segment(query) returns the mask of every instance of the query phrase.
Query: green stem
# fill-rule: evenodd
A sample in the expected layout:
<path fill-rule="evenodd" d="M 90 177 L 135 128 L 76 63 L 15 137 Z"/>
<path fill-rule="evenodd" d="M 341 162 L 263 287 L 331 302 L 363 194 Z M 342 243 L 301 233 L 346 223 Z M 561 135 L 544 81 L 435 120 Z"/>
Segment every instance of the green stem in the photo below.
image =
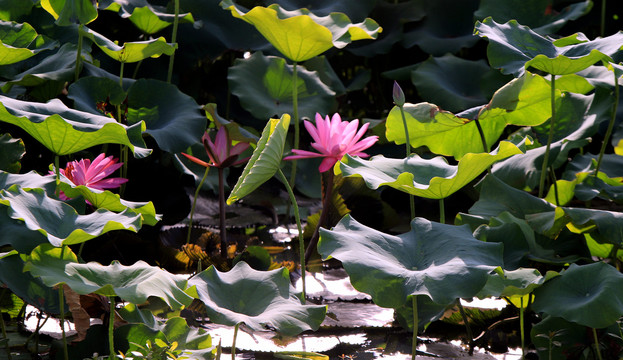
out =
<path fill-rule="evenodd" d="M 551 112 L 550 127 L 549 132 L 548 139 L 542 165 L 539 186 L 539 197 L 543 197 L 545 185 L 545 179 L 547 171 L 548 166 L 550 149 L 553 138 L 554 129 L 555 121 L 555 75 L 551 74 L 550 90 L 551 96 Z"/>
<path fill-rule="evenodd" d="M 132 79 L 136 79 L 138 72 L 143 60 L 139 60 L 136 65 L 132 75 Z"/>
<path fill-rule="evenodd" d="M 406 142 L 405 140 L 406 150 L 406 155 L 407 159 L 410 156 L 411 152 L 410 138 L 407 124 L 403 106 L 399 106 L 405 132 Z M 414 195 L 410 194 L 409 195 L 410 207 L 411 219 L 415 218 L 415 210 Z"/>
<path fill-rule="evenodd" d="M 60 318 L 60 325 L 62 333 L 63 350 L 64 360 L 68 360 L 69 359 L 68 352 L 67 341 L 64 323 L 65 321 L 65 314 L 64 305 L 65 305 L 63 289 L 63 285 L 62 284 L 58 287 L 59 295 Z"/>
<path fill-rule="evenodd" d="M 110 308 L 108 329 L 109 351 L 109 359 L 111 360 L 115 358 L 114 341 L 114 331 L 115 309 L 115 301 L 114 296 L 109 296 Z"/>
<path fill-rule="evenodd" d="M 522 359 L 524 359 L 525 355 L 525 346 L 524 325 L 524 313 L 523 298 L 524 297 L 520 298 L 520 312 L 519 316 L 520 322 L 520 335 L 521 341 L 522 355 Z"/>
<path fill-rule="evenodd" d="M 468 337 L 469 347 L 469 356 L 473 355 L 474 347 L 473 335 L 469 324 L 469 320 L 462 305 L 460 301 L 460 299 L 457 300 L 457 305 L 462 318 L 465 324 L 467 337 Z"/>
<path fill-rule="evenodd" d="M 12 359 L 11 354 L 10 347 L 7 334 L 6 329 L 5 323 L 2 314 L 2 312 L 0 312 L 0 328 L 4 339 L 7 339 L 6 345 L 6 349 L 7 359 L 11 360 Z M 3 288 L 1 293 L 0 294 L 0 300 L 2 300 L 7 291 L 7 288 Z"/>
<path fill-rule="evenodd" d="M 300 218 L 298 205 L 292 189 L 288 183 L 287 179 L 280 168 L 277 173 L 280 179 L 284 184 L 287 190 L 292 204 L 297 225 L 299 242 L 299 250 L 301 271 L 302 283 L 302 303 L 305 304 L 306 300 L 306 292 L 305 271 L 306 267 L 305 256 L 305 248 L 304 243 L 303 232 Z"/>
<path fill-rule="evenodd" d="M 174 7 L 175 15 L 174 19 L 173 26 L 171 41 L 175 45 L 177 40 L 177 35 L 179 20 L 179 18 L 178 20 L 180 8 L 179 10 L 179 0 L 175 0 L 174 3 Z M 170 57 L 170 58 L 167 77 L 167 83 L 171 83 L 173 70 L 174 59 L 175 51 L 174 51 Z"/>
<path fill-rule="evenodd" d="M 445 210 L 444 199 L 439 199 L 440 220 L 439 222 L 442 224 L 445 224 Z"/>
<path fill-rule="evenodd" d="M 333 168 L 328 171 L 325 187 L 324 195 L 323 204 L 319 221 L 313 234 L 309 244 L 305 252 L 305 260 L 309 261 L 313 252 L 317 245 L 319 240 L 319 231 L 322 226 L 327 226 L 328 221 L 329 217 L 329 209 L 331 205 L 332 194 L 333 190 L 334 177 Z"/>
<path fill-rule="evenodd" d="M 614 102 L 610 120 L 605 136 L 604 140 L 603 140 L 594 175 L 597 179 L 598 174 L 607 145 L 609 143 L 615 122 L 617 109 L 618 108 L 619 90 L 618 80 L 616 74 L 614 76 L 614 86 L 615 92 L 614 97 L 615 101 Z"/>
<path fill-rule="evenodd" d="M 194 196 L 190 214 L 189 227 L 187 235 L 187 239 L 186 244 L 188 245 L 190 242 L 191 233 L 192 229 L 194 212 L 196 207 L 196 202 L 201 188 L 207 177 L 210 167 L 206 167 L 206 169 L 202 178 L 194 194 Z"/>
<path fill-rule="evenodd" d="M 478 119 L 475 119 L 474 121 L 475 123 L 480 136 L 484 151 L 484 152 L 488 153 L 489 151 L 489 149 L 484 132 L 480 123 Z"/>
<path fill-rule="evenodd" d="M 294 136 L 294 144 L 293 149 L 298 149 L 299 147 L 300 129 L 298 109 L 298 105 L 297 68 L 297 62 L 293 62 L 293 79 L 292 92 L 293 114 L 293 118 L 295 131 Z M 289 185 L 294 189 L 297 169 L 297 160 L 293 160 L 291 163 L 291 173 Z"/>
<path fill-rule="evenodd" d="M 78 37 L 77 52 L 75 66 L 74 79 L 75 83 L 79 78 L 81 64 L 82 56 L 81 52 L 82 52 L 83 31 L 84 25 L 80 23 L 78 33 Z"/>
<path fill-rule="evenodd" d="M 120 145 L 120 160 L 123 164 L 120 170 L 120 177 L 124 178 L 128 178 L 128 149 L 126 145 Z M 124 66 L 124 62 L 120 63 L 119 85 L 123 89 Z M 117 123 L 123 123 L 122 118 L 122 112 L 121 105 L 116 105 L 117 113 Z M 122 184 L 119 191 L 120 196 L 123 196 L 125 190 L 126 184 Z"/>
<path fill-rule="evenodd" d="M 56 188 L 55 193 L 56 197 L 58 197 L 60 193 L 60 164 L 60 158 L 59 156 L 55 154 L 54 163 L 56 179 Z"/>
<path fill-rule="evenodd" d="M 550 175 L 554 190 L 555 200 L 556 206 L 560 206 L 559 196 L 557 182 L 555 173 L 553 168 L 550 168 Z"/>
<path fill-rule="evenodd" d="M 219 188 L 219 214 L 220 231 L 221 251 L 221 255 L 224 260 L 227 260 L 228 249 L 228 245 L 226 231 L 226 213 L 225 209 L 226 205 L 225 198 L 224 181 L 225 183 L 224 175 L 224 171 L 222 168 L 218 168 Z"/>
<path fill-rule="evenodd" d="M 605 33 L 605 29 L 606 9 L 606 0 L 602 0 L 601 13 L 600 33 L 600 36 L 603 37 Z"/>
<path fill-rule="evenodd" d="M 592 329 L 594 340 L 595 351 L 599 360 L 603 360 L 601 353 L 598 339 L 597 332 L 595 328 L 592 328 Z"/>
<path fill-rule="evenodd" d="M 233 340 L 232 344 L 231 351 L 232 360 L 235 360 L 236 342 L 238 332 L 240 323 L 239 323 L 235 325 L 234 330 Z"/>
<path fill-rule="evenodd" d="M 416 360 L 415 359 L 417 355 L 417 336 L 419 325 L 419 321 L 417 305 L 417 299 L 416 295 L 412 295 L 413 320 L 413 324 L 412 347 L 412 360 Z"/>

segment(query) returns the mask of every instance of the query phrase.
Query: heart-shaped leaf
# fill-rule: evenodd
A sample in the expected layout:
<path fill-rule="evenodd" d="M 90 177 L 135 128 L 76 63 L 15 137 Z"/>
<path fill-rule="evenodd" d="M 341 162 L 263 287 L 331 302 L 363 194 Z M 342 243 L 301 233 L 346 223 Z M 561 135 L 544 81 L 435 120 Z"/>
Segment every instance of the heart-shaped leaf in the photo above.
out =
<path fill-rule="evenodd" d="M 109 231 L 116 230 L 128 230 L 136 232 L 142 225 L 141 216 L 132 211 L 127 210 L 119 214 L 105 210 L 100 209 L 88 215 L 79 215 L 74 208 L 64 202 L 52 199 L 46 195 L 42 189 L 35 189 L 25 190 L 14 185 L 13 187 L 0 191 L 0 204 L 8 206 L 8 213 L 11 218 L 23 221 L 30 230 L 37 231 L 47 237 L 49 242 L 55 246 L 68 245 L 85 242 Z"/>
<path fill-rule="evenodd" d="M 456 166 L 448 164 L 444 157 L 436 157 L 432 159 L 424 159 L 414 153 L 405 159 L 389 159 L 381 155 L 365 160 L 347 154 L 338 167 L 344 176 L 358 176 L 363 178 L 367 186 L 374 189 L 384 186 L 389 186 L 401 191 L 417 196 L 434 199 L 442 199 L 447 197 L 459 190 L 473 180 L 495 162 L 522 152 L 517 146 L 504 140 L 497 149 L 491 153 L 465 154 Z"/>
<path fill-rule="evenodd" d="M 185 276 L 171 274 L 160 268 L 151 266 L 144 262 L 140 261 L 130 266 L 125 266 L 115 261 L 107 266 L 94 262 L 84 264 L 78 263 L 76 255 L 67 248 L 58 248 L 48 244 L 43 244 L 35 249 L 27 258 L 25 269 L 41 279 L 46 285 L 51 286 L 59 284 L 66 284 L 74 291 L 83 295 L 93 293 L 105 296 L 118 296 L 124 300 L 137 304 L 141 304 L 147 301 L 149 297 L 157 297 L 163 299 L 172 309 L 180 309 L 192 303 L 193 297 L 185 292 L 188 288 Z"/>
<path fill-rule="evenodd" d="M 279 119 L 271 119 L 265 127 L 254 151 L 232 191 L 227 199 L 227 204 L 231 204 L 242 198 L 255 190 L 262 184 L 270 179 L 280 168 L 281 161 L 288 131 L 290 120 L 289 114 L 285 114 Z"/>
<path fill-rule="evenodd" d="M 270 329 L 275 330 L 288 336 L 293 336 L 305 330 L 317 330 L 325 316 L 327 306 L 309 305 L 303 305 L 290 282 L 289 273 L 286 268 L 263 272 L 254 270 L 244 262 L 240 261 L 228 272 L 220 272 L 212 266 L 189 280 L 189 285 L 195 285 L 200 298 L 205 305 L 210 320 L 216 323 L 232 326 L 243 323 L 252 329 L 258 331 Z"/>
<path fill-rule="evenodd" d="M 123 63 L 131 63 L 140 61 L 152 57 L 156 58 L 162 55 L 172 55 L 175 51 L 177 44 L 168 44 L 163 36 L 156 39 L 143 41 L 127 42 L 120 46 L 115 43 L 104 36 L 84 26 L 81 30 L 85 38 L 92 40 L 103 52 L 116 61 Z"/>
<path fill-rule="evenodd" d="M 0 95 L 0 120 L 18 126 L 27 132 L 54 153 L 58 155 L 67 155 L 99 144 L 114 143 L 126 145 L 132 150 L 137 157 L 145 157 L 152 151 L 146 148 L 141 133 L 145 125 L 141 122 L 128 127 L 118 123 L 111 118 L 70 109 L 57 99 L 52 100 L 46 103 L 37 103 L 18 100 Z"/>
<path fill-rule="evenodd" d="M 60 26 L 70 26 L 76 24 L 87 24 L 93 21 L 97 18 L 98 14 L 95 4 L 92 0 L 41 0 L 41 4 L 42 8 L 52 15 L 55 19 L 56 24 Z"/>
<path fill-rule="evenodd" d="M 245 13 L 236 6 L 232 0 L 225 0 L 220 3 L 223 9 L 230 10 L 232 15 L 254 25 L 259 32 L 278 50 L 287 58 L 296 62 L 304 61 L 321 54 L 332 47 L 343 48 L 352 41 L 364 39 L 375 39 L 382 30 L 374 20 L 367 18 L 362 23 L 352 24 L 348 16 L 342 13 L 332 13 L 327 16 L 321 17 L 315 15 L 305 8 L 292 11 L 285 10 L 277 4 L 273 4 L 267 7 L 257 6 Z"/>
<path fill-rule="evenodd" d="M 9 65 L 29 58 L 41 51 L 58 45 L 58 41 L 51 42 L 47 41 L 40 35 L 38 35 L 34 28 L 27 23 L 20 23 L 4 21 L 0 20 L 0 65 Z"/>
<path fill-rule="evenodd" d="M 559 276 L 547 282 L 542 286 L 535 290 L 535 300 L 532 306 L 534 311 L 541 312 L 596 329 L 604 328 L 615 323 L 623 314 L 623 275 L 613 267 L 603 262 L 598 262 L 593 264 L 581 265 L 571 264 L 568 269 Z"/>
<path fill-rule="evenodd" d="M 0 153 L 2 153 L 2 157 L 0 157 L 0 171 L 7 171 L 13 173 L 17 173 L 21 169 L 21 165 L 20 161 L 25 153 L 25 149 L 23 141 L 20 139 L 16 139 L 12 138 L 10 134 L 0 134 Z"/>
<path fill-rule="evenodd" d="M 431 222 L 423 218 L 415 218 L 411 223 L 411 231 L 400 235 L 389 235 L 362 225 L 347 215 L 331 230 L 322 229 L 318 249 L 323 259 L 335 258 L 341 261 L 351 280 L 352 285 L 357 290 L 371 295 L 374 302 L 381 307 L 397 308 L 404 305 L 410 295 L 426 295 L 439 304 L 448 304 L 459 298 L 470 298 L 477 294 L 486 283 L 489 272 L 502 264 L 502 244 L 487 243 L 476 240 L 467 226 L 455 226 Z"/>
<path fill-rule="evenodd" d="M 257 118 L 264 119 L 292 112 L 293 107 L 292 96 L 293 77 L 292 72 L 292 66 L 287 64 L 283 58 L 271 56 L 265 56 L 260 52 L 256 52 L 250 58 L 242 60 L 236 60 L 229 70 L 228 77 L 232 93 L 239 97 L 243 107 Z M 297 79 L 299 115 L 303 117 L 313 118 L 316 112 L 327 113 L 332 109 L 335 103 L 334 92 L 321 81 L 315 72 L 308 71 L 299 66 L 297 70 Z"/>

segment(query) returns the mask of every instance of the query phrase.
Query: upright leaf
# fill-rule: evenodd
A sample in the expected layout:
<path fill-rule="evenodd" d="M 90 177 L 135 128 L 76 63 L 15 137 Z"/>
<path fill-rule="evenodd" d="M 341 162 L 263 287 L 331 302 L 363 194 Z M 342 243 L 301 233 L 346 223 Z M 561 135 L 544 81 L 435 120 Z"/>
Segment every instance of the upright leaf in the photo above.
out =
<path fill-rule="evenodd" d="M 70 26 L 76 24 L 87 24 L 95 20 L 98 15 L 95 0 L 41 0 L 41 6 L 54 17 L 58 26 Z"/>

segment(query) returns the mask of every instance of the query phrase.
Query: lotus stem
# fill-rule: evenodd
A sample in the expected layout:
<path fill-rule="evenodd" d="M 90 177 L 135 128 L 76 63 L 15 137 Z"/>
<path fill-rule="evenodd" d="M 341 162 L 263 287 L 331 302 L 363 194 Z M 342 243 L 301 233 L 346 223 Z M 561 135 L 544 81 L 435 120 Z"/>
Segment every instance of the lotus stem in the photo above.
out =
<path fill-rule="evenodd" d="M 58 197 L 60 193 L 60 187 L 59 189 L 60 183 L 60 159 L 59 155 L 55 154 L 54 163 L 55 170 L 56 182 L 55 196 Z"/>
<path fill-rule="evenodd" d="M 555 173 L 553 168 L 549 168 L 552 184 L 553 184 L 555 199 L 556 206 L 560 206 L 559 196 L 557 182 Z"/>
<path fill-rule="evenodd" d="M 171 41 L 174 44 L 176 44 L 177 38 L 177 34 L 179 21 L 178 17 L 179 17 L 180 6 L 179 5 L 179 0 L 174 0 L 174 9 L 175 15 L 173 23 L 173 27 Z M 175 50 L 170 57 L 167 78 L 167 83 L 171 83 L 173 70 Z"/>
<path fill-rule="evenodd" d="M 468 339 L 469 347 L 469 356 L 473 355 L 474 349 L 474 345 L 473 336 L 467 315 L 460 301 L 460 299 L 457 299 L 457 305 L 462 318 L 465 324 L 466 330 L 466 334 Z"/>
<path fill-rule="evenodd" d="M 194 212 L 196 207 L 196 203 L 200 190 L 202 187 L 207 177 L 210 167 L 206 167 L 204 174 L 195 192 L 191 209 L 189 223 L 189 227 L 187 235 L 186 245 L 188 245 L 190 242 L 191 233 L 192 229 Z"/>
<path fill-rule="evenodd" d="M 475 119 L 474 121 L 475 123 L 480 136 L 483 147 L 485 153 L 489 153 L 489 149 L 484 132 L 480 123 L 478 119 Z"/>
<path fill-rule="evenodd" d="M 82 56 L 81 55 L 82 50 L 83 32 L 84 24 L 79 24 L 78 36 L 77 53 L 76 57 L 75 66 L 74 77 L 74 81 L 77 82 L 79 78 L 81 63 Z"/>
<path fill-rule="evenodd" d="M 112 360 L 115 358 L 114 343 L 114 331 L 115 309 L 115 301 L 114 296 L 109 296 L 110 307 L 109 320 L 108 332 L 109 348 L 109 359 Z"/>
<path fill-rule="evenodd" d="M 300 217 L 298 205 L 292 189 L 289 184 L 287 179 L 281 170 L 282 169 L 278 169 L 277 173 L 279 177 L 284 184 L 287 190 L 292 204 L 297 225 L 299 242 L 299 250 L 301 271 L 302 285 L 302 303 L 305 304 L 306 302 L 306 283 L 305 279 L 306 275 L 306 271 L 305 250 L 303 234 Z"/>
<path fill-rule="evenodd" d="M 614 102 L 610 120 L 605 136 L 603 140 L 594 174 L 595 178 L 597 178 L 604 154 L 607 146 L 610 140 L 615 122 L 617 109 L 618 108 L 619 90 L 618 80 L 616 74 L 614 74 L 614 87 L 615 97 L 614 95 L 615 100 Z"/>
<path fill-rule="evenodd" d="M 620 265 L 618 259 L 617 254 L 620 249 L 620 247 L 616 244 L 614 244 L 610 252 L 609 257 L 611 260 L 615 265 L 616 269 L 620 271 Z"/>
<path fill-rule="evenodd" d="M 417 335 L 419 327 L 419 321 L 417 305 L 417 299 L 416 295 L 412 295 L 413 318 L 413 324 L 412 347 L 412 360 L 415 360 L 417 355 Z"/>
<path fill-rule="evenodd" d="M 445 224 L 445 208 L 444 199 L 439 199 L 439 204 L 440 218 L 439 222 L 442 224 Z"/>
<path fill-rule="evenodd" d="M 605 29 L 606 9 L 606 0 L 602 0 L 601 13 L 600 33 L 600 36 L 603 37 L 605 33 Z"/>
<path fill-rule="evenodd" d="M 64 306 L 65 302 L 64 300 L 63 285 L 61 284 L 58 288 L 59 296 L 60 318 L 60 325 L 62 333 L 63 351 L 64 360 L 69 360 L 68 352 L 67 341 L 64 323 L 65 321 L 65 315 Z M 62 253 L 61 256 L 62 259 Z"/>
<path fill-rule="evenodd" d="M 138 61 L 135 67 L 132 75 L 132 79 L 136 79 L 139 69 L 143 61 L 144 60 L 139 60 L 141 61 Z"/>
<path fill-rule="evenodd" d="M 232 360 L 235 360 L 236 342 L 238 332 L 240 324 L 241 323 L 237 323 L 234 328 L 233 342 L 232 343 L 231 352 Z"/>
<path fill-rule="evenodd" d="M 221 255 L 224 260 L 227 260 L 228 248 L 227 250 L 228 245 L 226 231 L 226 213 L 225 208 L 226 204 L 225 199 L 224 180 L 224 171 L 222 168 L 218 168 L 219 188 L 219 213 L 220 231 L 221 251 Z"/>
<path fill-rule="evenodd" d="M 522 359 L 526 358 L 525 357 L 525 349 L 524 320 L 524 309 L 523 298 L 524 297 L 520 298 L 520 307 L 519 311 L 520 311 L 519 315 L 520 327 L 520 335 L 521 343 L 522 355 Z"/>
<path fill-rule="evenodd" d="M 548 139 L 542 165 L 539 186 L 539 197 L 543 197 L 545 184 L 545 179 L 547 171 L 548 166 L 550 149 L 553 138 L 554 129 L 555 121 L 555 75 L 551 73 L 551 80 L 550 84 L 551 94 L 551 111 L 552 115 L 550 121 L 550 127 L 549 132 Z"/>
<path fill-rule="evenodd" d="M 333 169 L 330 169 L 327 173 L 327 179 L 326 181 L 322 208 L 320 217 L 316 228 L 305 252 L 305 260 L 308 261 L 317 245 L 319 240 L 319 230 L 321 226 L 326 226 L 328 220 L 333 190 L 334 176 Z"/>
<path fill-rule="evenodd" d="M 411 153 L 410 138 L 407 124 L 403 106 L 399 106 L 405 132 L 406 142 L 405 140 L 406 150 L 406 155 L 407 159 L 409 157 Z M 411 219 L 415 218 L 415 210 L 414 195 L 409 193 L 410 209 Z"/>
<path fill-rule="evenodd" d="M 298 82 L 297 73 L 297 62 L 294 62 L 292 71 L 293 73 L 292 98 L 293 108 L 293 116 L 295 133 L 294 134 L 294 144 L 293 148 L 298 149 L 299 147 L 300 129 L 298 109 L 298 93 L 297 80 Z M 290 185 L 293 190 L 295 187 L 295 183 L 297 168 L 297 160 L 293 160 L 291 163 L 292 169 L 291 167 Z"/>
<path fill-rule="evenodd" d="M 0 314 L 0 329 L 2 333 L 3 338 L 8 340 L 7 341 L 5 345 L 6 345 L 6 349 L 7 359 L 12 360 L 10 348 L 7 335 L 5 323 L 1 311 Z M 2 300 L 3 299 L 5 294 L 6 294 L 7 288 L 3 288 L 1 293 L 0 294 L 0 300 Z"/>
<path fill-rule="evenodd" d="M 595 328 L 592 328 L 592 329 L 594 340 L 595 351 L 597 355 L 598 360 L 603 360 L 601 353 L 598 339 L 597 332 Z"/>

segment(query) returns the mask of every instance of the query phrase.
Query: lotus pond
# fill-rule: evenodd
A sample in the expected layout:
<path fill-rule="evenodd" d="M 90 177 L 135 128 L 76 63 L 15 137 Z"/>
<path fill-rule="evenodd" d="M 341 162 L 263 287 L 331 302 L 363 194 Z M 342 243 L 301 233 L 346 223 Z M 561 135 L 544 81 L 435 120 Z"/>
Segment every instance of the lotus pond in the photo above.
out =
<path fill-rule="evenodd" d="M 623 130 L 619 87 L 623 71 L 623 35 L 619 7 L 611 0 L 391 0 L 328 1 L 282 0 L 0 0 L 0 357 L 11 359 L 250 359 L 460 358 L 489 359 L 620 359 L 623 355 L 623 212 Z M 502 302 L 500 309 L 474 305 L 481 300 Z"/>

